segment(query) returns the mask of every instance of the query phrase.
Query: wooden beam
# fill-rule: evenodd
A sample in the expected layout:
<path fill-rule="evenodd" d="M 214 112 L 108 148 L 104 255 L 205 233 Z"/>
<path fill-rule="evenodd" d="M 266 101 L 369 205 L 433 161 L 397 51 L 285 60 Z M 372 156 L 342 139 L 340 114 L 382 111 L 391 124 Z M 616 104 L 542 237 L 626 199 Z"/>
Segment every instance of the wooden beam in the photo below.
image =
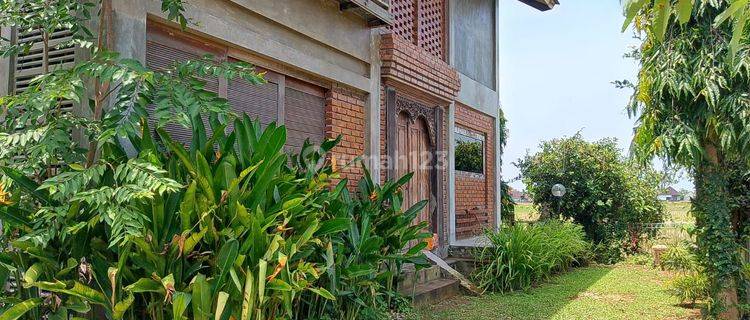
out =
<path fill-rule="evenodd" d="M 351 1 L 344 1 L 340 2 L 339 10 L 342 11 L 347 11 L 358 7 L 358 5 Z"/>

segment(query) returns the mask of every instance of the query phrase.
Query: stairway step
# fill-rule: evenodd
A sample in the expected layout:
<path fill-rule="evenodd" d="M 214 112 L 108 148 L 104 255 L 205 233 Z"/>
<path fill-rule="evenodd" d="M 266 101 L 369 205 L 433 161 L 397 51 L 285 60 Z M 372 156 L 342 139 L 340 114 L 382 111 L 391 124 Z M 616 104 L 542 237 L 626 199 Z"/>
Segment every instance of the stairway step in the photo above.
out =
<path fill-rule="evenodd" d="M 431 281 L 443 278 L 442 270 L 437 266 L 434 265 L 427 268 L 424 268 L 417 271 L 414 269 L 413 265 L 408 265 L 403 268 L 402 273 L 402 277 L 400 281 L 400 287 L 407 287 L 411 288 L 414 284 L 418 284 L 416 285 L 427 283 Z"/>
<path fill-rule="evenodd" d="M 446 279 L 443 278 L 434 280 L 427 283 L 419 284 L 413 289 L 413 305 L 422 305 L 435 303 L 454 296 L 460 293 L 460 284 L 458 280 L 454 279 Z M 402 294 L 408 296 L 412 296 L 412 288 L 402 288 Z"/>

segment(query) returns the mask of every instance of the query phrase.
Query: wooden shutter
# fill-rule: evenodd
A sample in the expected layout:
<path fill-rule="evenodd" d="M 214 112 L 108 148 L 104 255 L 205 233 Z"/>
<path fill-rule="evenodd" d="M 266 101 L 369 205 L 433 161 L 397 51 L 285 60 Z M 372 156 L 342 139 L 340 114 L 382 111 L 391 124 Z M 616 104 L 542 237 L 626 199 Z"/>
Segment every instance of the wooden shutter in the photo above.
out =
<path fill-rule="evenodd" d="M 247 114 L 252 120 L 259 119 L 263 128 L 271 122 L 278 122 L 279 118 L 279 111 L 281 107 L 280 94 L 280 89 L 283 89 L 283 76 L 266 70 L 257 70 L 260 71 L 265 71 L 267 83 L 260 85 L 252 84 L 243 79 L 237 78 L 229 80 L 227 91 L 227 99 L 232 107 L 232 111 L 240 115 Z"/>
<path fill-rule="evenodd" d="M 149 24 L 148 28 L 146 48 L 146 63 L 147 67 L 153 70 L 166 70 L 171 68 L 178 62 L 200 59 L 205 55 L 209 54 L 219 61 L 225 57 L 224 52 L 222 49 L 198 40 L 178 31 L 159 25 Z M 172 137 L 176 141 L 183 143 L 188 143 L 191 139 L 192 130 L 175 124 L 169 124 L 164 128 Z M 205 89 L 218 94 L 220 91 L 220 82 L 218 78 L 214 77 L 201 79 L 206 81 Z M 205 117 L 203 121 L 208 134 L 210 135 L 210 129 L 208 125 L 208 121 Z M 155 123 L 155 119 L 148 119 L 152 130 Z M 152 112 L 155 106 L 148 106 L 147 111 Z"/>
<path fill-rule="evenodd" d="M 37 31 L 26 32 L 17 34 L 16 39 L 17 43 L 21 44 L 31 42 L 35 42 L 28 52 L 22 52 L 15 56 L 13 61 L 14 71 L 12 78 L 12 93 L 18 93 L 24 92 L 29 86 L 30 81 L 36 77 L 44 73 L 44 61 L 45 55 L 48 57 L 49 69 L 51 71 L 59 69 L 66 69 L 74 67 L 76 55 L 75 47 L 69 44 L 65 45 L 72 39 L 72 32 L 67 29 L 60 29 L 51 34 L 48 47 L 48 51 L 45 53 L 41 32 Z M 70 111 L 73 105 L 73 101 L 66 101 L 62 103 L 63 111 Z"/>
<path fill-rule="evenodd" d="M 284 123 L 288 131 L 287 138 L 287 146 L 290 151 L 299 151 L 304 143 L 305 139 L 310 139 L 310 142 L 315 145 L 319 145 L 325 140 L 325 101 L 323 89 L 288 79 L 287 78 L 286 85 L 284 103 Z"/>
<path fill-rule="evenodd" d="M 265 72 L 266 83 L 262 85 L 255 85 L 241 79 L 233 79 L 228 82 L 227 98 L 234 112 L 238 114 L 246 114 L 253 119 L 258 118 L 264 127 L 272 122 L 285 125 L 287 129 L 287 150 L 295 152 L 301 148 L 305 139 L 309 138 L 312 143 L 318 145 L 324 141 L 325 131 L 324 107 L 325 107 L 324 89 L 300 81 L 259 67 L 258 71 Z"/>

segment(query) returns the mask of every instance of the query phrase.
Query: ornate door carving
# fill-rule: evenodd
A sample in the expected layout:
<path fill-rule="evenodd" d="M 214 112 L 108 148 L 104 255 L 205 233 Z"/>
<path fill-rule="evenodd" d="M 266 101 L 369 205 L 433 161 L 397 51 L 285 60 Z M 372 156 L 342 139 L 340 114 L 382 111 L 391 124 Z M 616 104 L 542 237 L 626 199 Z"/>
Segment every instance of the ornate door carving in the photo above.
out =
<path fill-rule="evenodd" d="M 428 204 L 417 217 L 418 222 L 425 221 L 429 223 L 429 231 L 439 234 L 442 229 L 442 222 L 439 218 L 439 213 L 441 209 L 441 188 L 439 176 L 441 172 L 436 168 L 438 151 L 442 150 L 439 137 L 439 126 L 442 108 L 430 106 L 399 95 L 391 88 L 387 88 L 386 94 L 387 130 L 387 147 L 390 159 L 389 178 L 396 179 L 409 172 L 415 173 L 412 179 L 404 188 L 404 209 L 422 200 L 429 200 Z"/>

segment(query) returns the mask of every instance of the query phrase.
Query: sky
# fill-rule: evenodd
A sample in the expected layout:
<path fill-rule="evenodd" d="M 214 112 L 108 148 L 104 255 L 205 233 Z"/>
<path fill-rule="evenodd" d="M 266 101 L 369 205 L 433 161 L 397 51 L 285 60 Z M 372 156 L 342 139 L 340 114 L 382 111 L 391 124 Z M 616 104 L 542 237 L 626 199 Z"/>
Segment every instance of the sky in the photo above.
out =
<path fill-rule="evenodd" d="M 619 0 L 560 0 L 561 4 L 550 11 L 541 12 L 516 0 L 500 0 L 499 33 L 500 48 L 499 55 L 500 98 L 502 107 L 508 120 L 509 138 L 503 158 L 503 178 L 508 181 L 518 176 L 518 169 L 512 164 L 528 152 L 537 152 L 540 142 L 563 136 L 571 136 L 580 131 L 584 138 L 591 141 L 607 137 L 616 137 L 621 148 L 626 152 L 631 140 L 634 123 L 628 116 L 625 108 L 632 91 L 616 88 L 611 82 L 625 79 L 634 80 L 639 65 L 633 60 L 622 56 L 638 43 L 630 31 L 621 32 L 623 19 Z M 517 189 L 524 189 L 523 182 L 515 181 L 510 184 Z M 689 181 L 680 181 L 678 188 L 690 188 Z"/>

